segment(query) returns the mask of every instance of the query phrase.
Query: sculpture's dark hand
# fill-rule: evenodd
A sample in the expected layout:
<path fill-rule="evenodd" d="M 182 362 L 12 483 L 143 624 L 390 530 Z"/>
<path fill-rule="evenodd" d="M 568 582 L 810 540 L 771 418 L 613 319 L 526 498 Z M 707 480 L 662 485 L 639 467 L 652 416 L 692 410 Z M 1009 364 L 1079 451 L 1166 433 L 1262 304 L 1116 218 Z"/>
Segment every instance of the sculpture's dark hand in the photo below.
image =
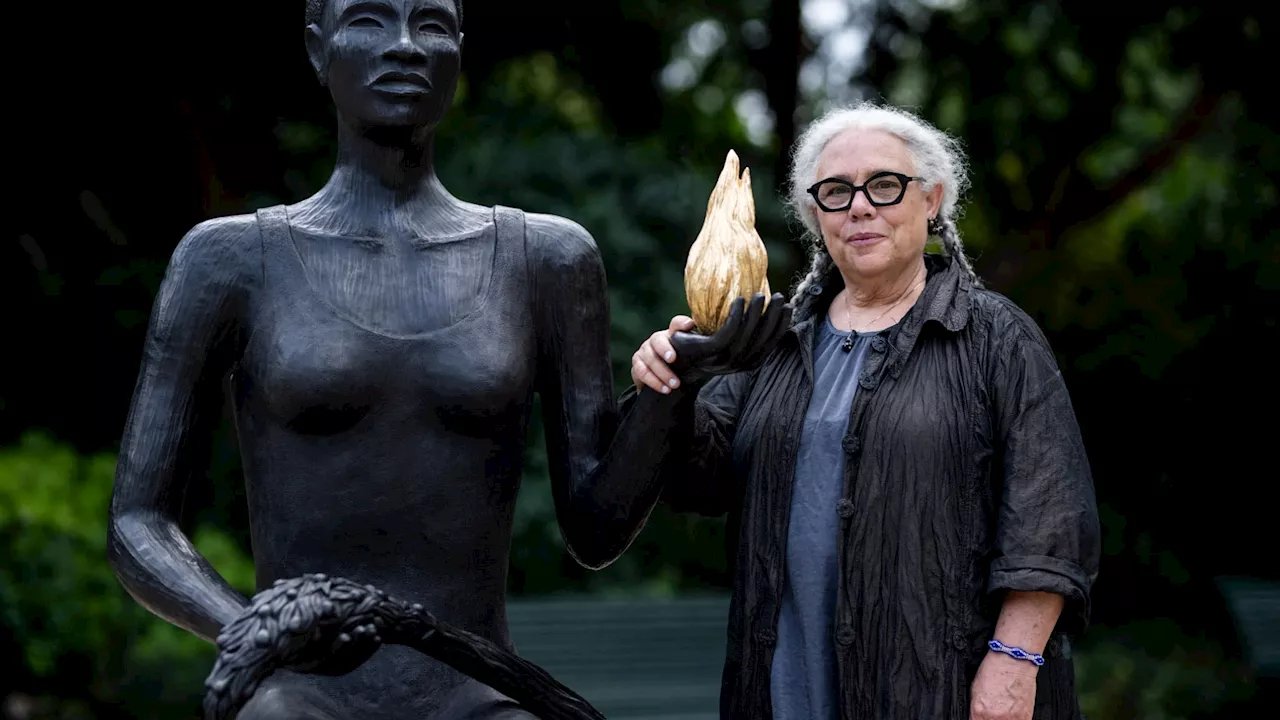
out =
<path fill-rule="evenodd" d="M 271 673 L 280 668 L 315 674 L 342 675 L 362 665 L 384 642 L 414 648 L 507 695 L 536 716 L 548 720 L 604 720 L 589 703 L 534 664 L 486 638 L 440 622 L 420 605 L 398 600 L 369 585 L 315 574 L 276 582 L 274 586 L 256 595 L 248 609 L 224 628 L 217 639 L 219 656 L 206 682 L 205 720 L 229 720 L 235 717 Z"/>
<path fill-rule="evenodd" d="M 206 683 L 208 689 L 205 704 L 208 717 L 224 718 L 233 715 L 253 694 L 262 680 L 277 668 L 324 675 L 343 675 L 362 665 L 382 644 L 381 632 L 398 619 L 392 611 L 399 606 L 385 602 L 385 596 L 374 588 L 316 574 L 277 582 L 274 586 L 257 594 L 244 612 L 224 628 L 217 638 L 218 660 Z"/>
<path fill-rule="evenodd" d="M 676 355 L 671 367 L 684 382 L 698 382 L 713 376 L 754 369 L 763 361 L 789 327 L 792 309 L 781 294 L 774 294 L 766 309 L 764 293 L 756 293 L 748 307 L 744 298 L 739 298 L 732 303 L 729 317 L 723 327 L 710 336 L 686 332 L 675 332 L 670 339 Z"/>
<path fill-rule="evenodd" d="M 766 309 L 764 293 L 756 293 L 748 307 L 744 297 L 733 301 L 726 324 L 711 336 L 687 332 L 693 328 L 692 320 L 682 315 L 673 318 L 670 327 L 651 336 L 633 356 L 632 376 L 637 386 L 644 385 L 658 391 L 688 383 L 697 383 L 714 376 L 753 369 L 763 361 L 790 326 L 792 308 L 781 294 L 774 294 Z"/>

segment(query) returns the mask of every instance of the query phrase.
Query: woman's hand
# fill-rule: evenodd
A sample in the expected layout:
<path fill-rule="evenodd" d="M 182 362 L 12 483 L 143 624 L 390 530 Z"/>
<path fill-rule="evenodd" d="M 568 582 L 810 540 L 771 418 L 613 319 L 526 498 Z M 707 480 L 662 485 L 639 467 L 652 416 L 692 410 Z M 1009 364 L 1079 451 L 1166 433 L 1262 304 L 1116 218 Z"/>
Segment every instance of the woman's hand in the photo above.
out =
<path fill-rule="evenodd" d="M 1000 653 L 990 652 L 982 662 L 971 689 L 970 720 L 1031 720 L 1033 716 L 1036 691 L 1036 679 L 1038 668 L 1024 661 Z"/>
<path fill-rule="evenodd" d="M 764 293 L 757 293 L 748 308 L 744 297 L 733 301 L 726 324 L 712 336 L 693 335 L 694 324 L 691 318 L 681 315 L 673 317 L 667 329 L 652 334 L 633 355 L 631 373 L 637 388 L 646 386 L 657 392 L 668 393 L 683 383 L 699 381 L 708 377 L 752 369 L 762 361 L 790 326 L 792 309 L 781 294 L 774 294 L 766 310 Z"/>

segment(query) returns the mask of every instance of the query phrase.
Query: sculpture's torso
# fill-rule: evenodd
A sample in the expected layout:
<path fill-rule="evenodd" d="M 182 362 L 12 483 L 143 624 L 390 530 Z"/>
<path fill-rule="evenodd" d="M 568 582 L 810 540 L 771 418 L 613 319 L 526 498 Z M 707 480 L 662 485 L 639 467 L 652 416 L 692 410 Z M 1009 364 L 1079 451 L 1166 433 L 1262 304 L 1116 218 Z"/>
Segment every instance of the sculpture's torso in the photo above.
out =
<path fill-rule="evenodd" d="M 392 595 L 422 604 L 440 618 L 509 646 L 504 606 L 510 536 L 536 365 L 536 352 L 522 224 L 502 219 L 448 238 L 368 240 L 315 236 L 289 227 L 282 211 L 262 213 L 262 279 L 244 309 L 245 349 L 233 375 L 237 430 L 244 463 L 258 585 L 315 571 L 372 584 Z M 425 718 L 464 684 L 464 677 L 434 660 L 404 647 L 385 647 L 355 672 L 339 678 L 299 676 L 290 679 L 315 687 L 355 718 Z"/>

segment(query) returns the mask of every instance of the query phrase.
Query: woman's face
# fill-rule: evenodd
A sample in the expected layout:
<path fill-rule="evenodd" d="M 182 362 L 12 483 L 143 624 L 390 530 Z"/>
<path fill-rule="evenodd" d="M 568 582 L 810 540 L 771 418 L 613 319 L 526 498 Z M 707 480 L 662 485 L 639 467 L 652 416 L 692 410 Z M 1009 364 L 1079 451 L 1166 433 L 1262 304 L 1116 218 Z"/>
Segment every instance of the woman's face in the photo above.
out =
<path fill-rule="evenodd" d="M 895 277 L 919 261 L 927 241 L 927 221 L 938 213 L 943 189 L 938 183 L 926 194 L 917 180 L 909 180 L 898 205 L 874 206 L 863 191 L 857 191 L 848 210 L 832 212 L 814 208 L 825 244 L 836 265 L 846 278 L 870 280 Z M 914 177 L 916 170 L 905 143 L 895 135 L 879 130 L 850 129 L 834 137 L 822 151 L 814 181 L 836 178 L 860 186 L 879 173 L 891 172 Z M 868 189 L 881 199 L 896 195 L 896 178 L 877 178 Z M 837 206 L 848 196 L 847 189 L 836 187 L 836 194 L 826 205 Z"/>
<path fill-rule="evenodd" d="M 460 36 L 454 0 L 329 0 L 321 26 L 312 25 L 307 28 L 307 50 L 315 71 L 328 88 L 342 116 L 372 126 L 434 127 L 452 103 L 460 67 Z"/>

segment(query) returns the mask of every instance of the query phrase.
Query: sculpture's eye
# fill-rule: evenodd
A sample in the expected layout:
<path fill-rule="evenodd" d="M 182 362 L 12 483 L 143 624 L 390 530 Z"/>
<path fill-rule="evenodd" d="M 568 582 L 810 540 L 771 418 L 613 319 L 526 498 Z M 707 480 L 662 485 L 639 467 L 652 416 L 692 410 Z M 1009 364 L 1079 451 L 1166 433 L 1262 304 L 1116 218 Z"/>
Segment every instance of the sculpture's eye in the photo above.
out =
<path fill-rule="evenodd" d="M 433 21 L 428 21 L 421 24 L 418 29 L 420 33 L 433 34 L 447 34 L 447 29 L 441 23 Z"/>
<path fill-rule="evenodd" d="M 348 27 L 378 28 L 382 28 L 383 26 L 379 20 L 370 16 L 364 16 L 353 19 L 350 23 Z"/>

